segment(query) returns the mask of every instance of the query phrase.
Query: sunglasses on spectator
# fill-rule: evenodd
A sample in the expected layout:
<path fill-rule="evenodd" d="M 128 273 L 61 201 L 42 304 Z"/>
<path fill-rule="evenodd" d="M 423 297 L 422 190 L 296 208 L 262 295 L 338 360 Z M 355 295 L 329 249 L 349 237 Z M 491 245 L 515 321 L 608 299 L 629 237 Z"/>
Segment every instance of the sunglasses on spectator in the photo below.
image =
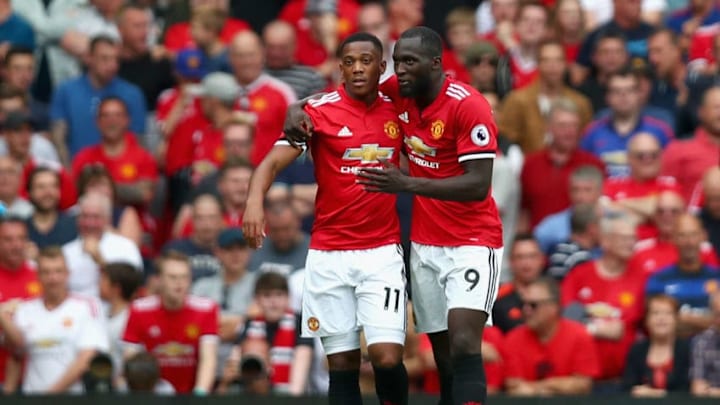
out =
<path fill-rule="evenodd" d="M 532 310 L 535 310 L 542 305 L 545 304 L 554 302 L 554 300 L 549 298 L 545 298 L 547 299 L 535 300 L 524 300 L 522 303 L 522 307 L 524 308 L 526 307 Z"/>
<path fill-rule="evenodd" d="M 493 57 L 476 57 L 478 58 L 473 58 L 468 60 L 467 63 L 470 66 L 477 66 L 483 64 L 487 64 L 491 65 L 495 67 L 498 65 L 498 59 Z"/>
<path fill-rule="evenodd" d="M 641 152 L 632 152 L 630 153 L 631 157 L 632 157 L 638 160 L 648 161 L 657 159 L 661 156 L 659 151 L 643 151 Z"/>
<path fill-rule="evenodd" d="M 680 208 L 676 207 L 657 207 L 656 209 L 656 213 L 659 214 L 669 214 L 678 215 L 682 213 L 684 211 Z"/>

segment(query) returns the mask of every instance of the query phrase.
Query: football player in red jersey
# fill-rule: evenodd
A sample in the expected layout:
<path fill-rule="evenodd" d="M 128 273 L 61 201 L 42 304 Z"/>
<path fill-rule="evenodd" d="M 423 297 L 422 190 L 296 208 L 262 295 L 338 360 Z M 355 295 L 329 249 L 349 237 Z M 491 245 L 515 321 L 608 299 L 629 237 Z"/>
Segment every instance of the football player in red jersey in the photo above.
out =
<path fill-rule="evenodd" d="M 368 33 L 358 33 L 347 38 L 340 47 L 340 69 L 345 83 L 337 90 L 307 104 L 304 109 L 314 126 L 313 136 L 301 147 L 308 148 L 313 157 L 318 187 L 315 216 L 306 266 L 303 297 L 303 337 L 321 337 L 328 360 L 330 374 L 329 401 L 331 405 L 351 405 L 362 404 L 358 378 L 361 358 L 359 328 L 363 329 L 375 375 L 376 392 L 383 405 L 407 404 L 408 376 L 402 361 L 406 319 L 406 286 L 395 195 L 368 192 L 358 183 L 356 174 L 364 167 L 381 167 L 378 160 L 385 159 L 397 165 L 402 145 L 400 126 L 392 101 L 378 92 L 379 79 L 385 68 L 381 42 Z M 281 138 L 257 168 L 252 178 L 243 221 L 243 229 L 248 240 L 256 246 L 262 242 L 264 225 L 263 200 L 276 175 L 303 152 Z"/>
<path fill-rule="evenodd" d="M 441 404 L 484 404 L 487 393 L 481 354 L 481 337 L 497 294 L 503 249 L 502 228 L 497 209 L 490 193 L 493 162 L 497 146 L 497 132 L 491 109 L 484 97 L 470 86 L 445 77 L 442 68 L 442 40 L 436 32 L 425 27 L 415 27 L 404 32 L 396 44 L 393 55 L 396 74 L 381 85 L 381 92 L 393 99 L 403 129 L 411 176 L 404 175 L 392 162 L 383 161 L 383 168 L 365 168 L 359 172 L 359 182 L 369 191 L 390 193 L 407 192 L 415 194 L 411 233 L 412 248 L 410 261 L 412 274 L 413 305 L 418 332 L 429 334 L 441 381 Z M 289 112 L 286 126 L 291 138 L 300 139 L 314 128 L 310 122 L 293 105 Z"/>

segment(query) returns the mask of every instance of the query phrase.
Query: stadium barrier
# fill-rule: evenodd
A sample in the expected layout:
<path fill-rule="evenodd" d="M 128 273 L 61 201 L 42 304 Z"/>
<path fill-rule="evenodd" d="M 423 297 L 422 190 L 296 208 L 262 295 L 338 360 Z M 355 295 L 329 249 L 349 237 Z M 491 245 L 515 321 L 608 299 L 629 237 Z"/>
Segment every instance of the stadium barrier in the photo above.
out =
<path fill-rule="evenodd" d="M 295 398 L 281 397 L 263 397 L 237 396 L 179 397 L 108 395 L 87 395 L 82 396 L 24 397 L 0 397 L 0 404 L 17 405 L 167 405 L 326 405 L 326 398 L 312 397 Z M 488 405 L 603 405 L 607 404 L 618 405 L 707 405 L 720 403 L 717 399 L 699 399 L 684 395 L 678 395 L 657 399 L 635 399 L 628 396 L 588 397 L 530 398 L 492 397 L 487 401 Z M 409 405 L 437 405 L 437 398 L 426 396 L 411 396 Z M 378 403 L 376 398 L 366 398 L 364 402 L 368 404 Z"/>

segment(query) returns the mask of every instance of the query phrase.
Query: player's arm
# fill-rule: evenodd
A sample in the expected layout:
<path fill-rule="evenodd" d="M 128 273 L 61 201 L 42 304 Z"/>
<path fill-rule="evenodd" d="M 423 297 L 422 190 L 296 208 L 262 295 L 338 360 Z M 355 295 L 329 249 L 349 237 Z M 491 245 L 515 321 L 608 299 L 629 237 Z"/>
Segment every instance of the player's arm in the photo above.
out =
<path fill-rule="evenodd" d="M 212 391 L 215 378 L 215 373 L 217 365 L 217 357 L 218 341 L 217 336 L 206 336 L 201 338 L 199 348 L 199 361 L 197 370 L 195 387 L 194 388 L 195 392 L 204 393 L 208 393 Z"/>
<path fill-rule="evenodd" d="M 256 248 L 260 246 L 263 238 L 264 224 L 264 199 L 267 192 L 273 183 L 278 173 L 290 165 L 303 151 L 293 147 L 288 143 L 284 144 L 280 143 L 275 145 L 253 173 L 250 183 L 245 212 L 243 218 L 243 232 L 251 247 Z"/>
<path fill-rule="evenodd" d="M 304 109 L 308 101 L 322 97 L 325 93 L 317 93 L 292 103 L 287 108 L 283 131 L 286 138 L 292 146 L 298 147 L 307 141 L 312 134 L 314 128 L 311 119 Z"/>
<path fill-rule="evenodd" d="M 77 382 L 89 367 L 90 362 L 96 353 L 96 349 L 86 349 L 79 352 L 74 361 L 70 365 L 61 378 L 48 388 L 46 393 L 51 394 L 57 394 L 66 392 L 71 386 Z"/>

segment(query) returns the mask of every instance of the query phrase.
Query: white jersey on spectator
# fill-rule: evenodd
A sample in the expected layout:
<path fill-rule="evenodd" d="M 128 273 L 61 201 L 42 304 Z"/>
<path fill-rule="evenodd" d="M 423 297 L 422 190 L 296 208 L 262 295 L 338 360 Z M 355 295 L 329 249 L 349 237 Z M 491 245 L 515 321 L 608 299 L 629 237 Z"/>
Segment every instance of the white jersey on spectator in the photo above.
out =
<path fill-rule="evenodd" d="M 58 381 L 77 357 L 81 351 L 92 349 L 106 352 L 109 348 L 108 336 L 100 312 L 99 301 L 91 297 L 71 295 L 58 308 L 48 311 L 41 297 L 20 304 L 14 316 L 14 320 L 23 334 L 25 339 L 28 359 L 23 380 L 23 390 L 24 394 L 42 393 Z M 67 391 L 71 393 L 83 393 L 83 387 L 79 380 Z"/>
<path fill-rule="evenodd" d="M 108 318 L 107 321 L 107 327 L 110 347 L 109 354 L 113 362 L 113 370 L 115 376 L 122 374 L 123 370 L 123 353 L 124 345 L 122 344 L 122 340 L 129 314 L 129 307 L 117 314 Z"/>

